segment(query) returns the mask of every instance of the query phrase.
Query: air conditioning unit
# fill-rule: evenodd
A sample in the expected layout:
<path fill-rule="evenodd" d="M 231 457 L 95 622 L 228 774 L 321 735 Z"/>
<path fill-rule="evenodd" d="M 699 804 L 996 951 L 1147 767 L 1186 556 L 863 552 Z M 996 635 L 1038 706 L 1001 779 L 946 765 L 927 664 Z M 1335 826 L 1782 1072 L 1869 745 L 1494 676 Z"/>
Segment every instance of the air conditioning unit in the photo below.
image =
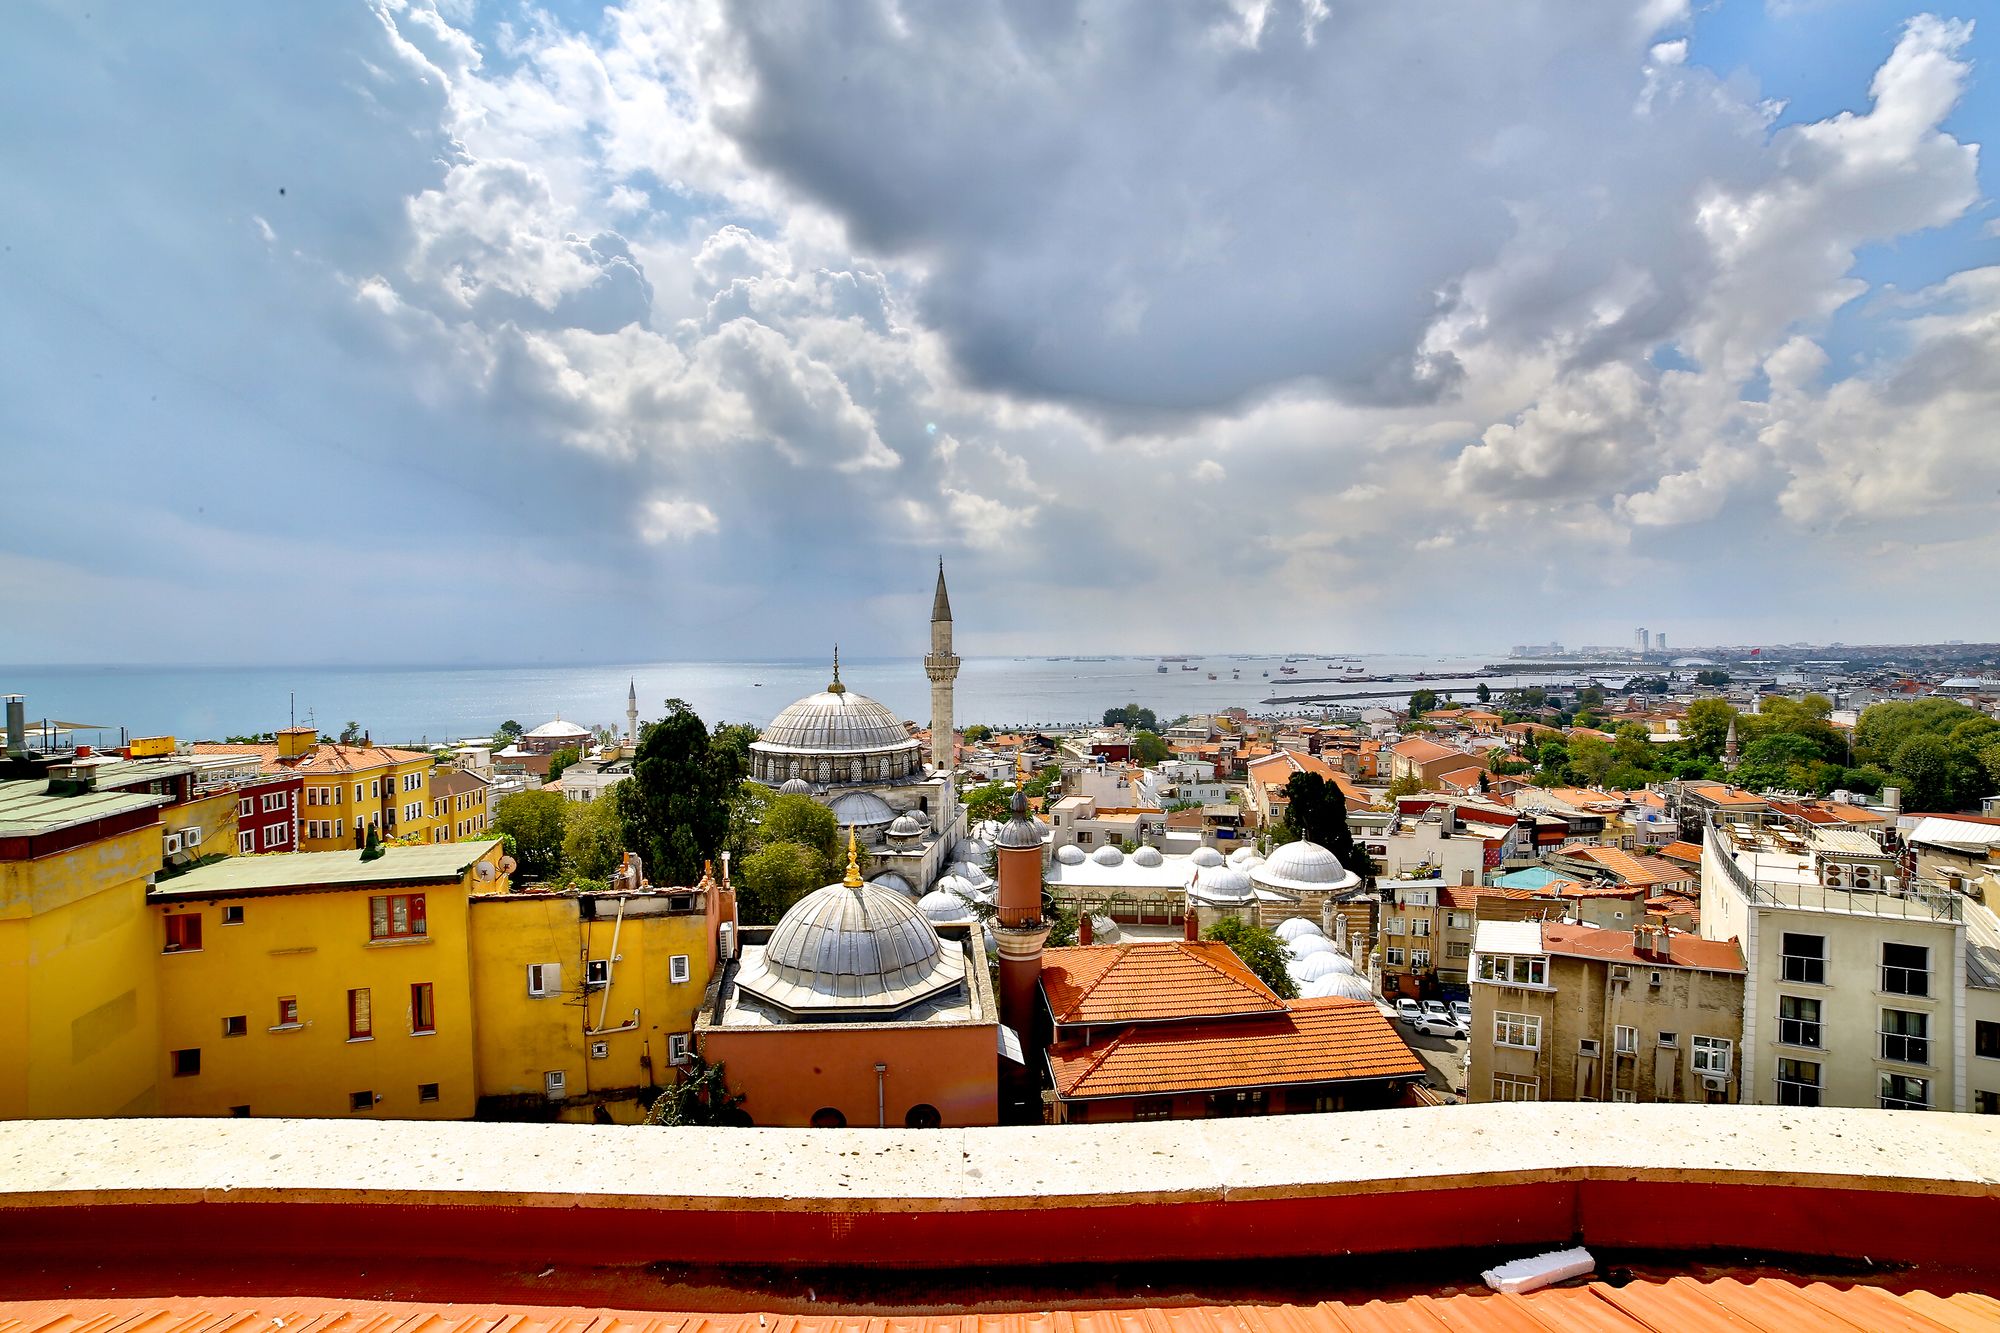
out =
<path fill-rule="evenodd" d="M 178 833 L 165 833 L 163 840 L 163 850 L 166 855 L 176 855 L 180 853 L 182 846 L 182 836 Z"/>
<path fill-rule="evenodd" d="M 1631 971 L 1628 966 L 1614 965 L 1610 969 L 1610 982 L 1615 983 L 1628 983 L 1631 979 Z"/>
<path fill-rule="evenodd" d="M 718 933 L 718 951 L 721 958 L 725 961 L 732 959 L 735 955 L 735 923 L 725 922 L 720 925 Z"/>
<path fill-rule="evenodd" d="M 203 835 L 202 829 L 198 826 L 187 826 L 182 833 L 182 845 L 187 850 L 192 851 L 200 845 Z"/>
<path fill-rule="evenodd" d="M 1727 1090 L 1727 1081 L 1726 1077 L 1715 1075 L 1703 1075 L 1702 1084 L 1705 1090 L 1711 1092 L 1723 1092 Z"/>
<path fill-rule="evenodd" d="M 591 1042 L 590 1049 L 590 1055 L 592 1059 L 607 1059 L 609 1054 L 609 1042 L 600 1040 Z"/>

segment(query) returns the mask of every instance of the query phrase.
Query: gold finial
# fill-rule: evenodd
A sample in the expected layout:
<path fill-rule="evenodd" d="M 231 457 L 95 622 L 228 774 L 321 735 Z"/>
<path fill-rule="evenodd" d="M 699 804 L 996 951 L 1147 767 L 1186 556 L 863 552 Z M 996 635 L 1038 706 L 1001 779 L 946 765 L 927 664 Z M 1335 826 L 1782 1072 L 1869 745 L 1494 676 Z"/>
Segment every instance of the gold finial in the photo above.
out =
<path fill-rule="evenodd" d="M 845 887 L 858 890 L 864 886 L 858 867 L 855 828 L 850 824 L 848 848 L 848 861 L 846 873 L 843 883 Z"/>
<path fill-rule="evenodd" d="M 833 694 L 841 694 L 845 692 L 840 676 L 838 652 L 838 647 L 836 643 L 833 654 L 833 678 L 826 692 Z"/>
<path fill-rule="evenodd" d="M 1023 790 L 1026 772 L 1025 749 L 1017 751 L 1016 771 L 1014 785 L 1017 791 Z"/>

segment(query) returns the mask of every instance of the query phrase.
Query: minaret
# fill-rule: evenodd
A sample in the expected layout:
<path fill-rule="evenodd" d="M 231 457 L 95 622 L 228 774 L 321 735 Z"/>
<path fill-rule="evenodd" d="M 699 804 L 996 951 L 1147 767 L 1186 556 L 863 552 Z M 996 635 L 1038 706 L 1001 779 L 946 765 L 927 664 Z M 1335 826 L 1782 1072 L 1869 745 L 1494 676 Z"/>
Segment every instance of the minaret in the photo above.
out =
<path fill-rule="evenodd" d="M 948 774 L 955 769 L 954 722 L 954 682 L 960 667 L 960 658 L 953 652 L 953 626 L 942 562 L 940 558 L 930 626 L 931 650 L 924 660 L 925 671 L 931 683 L 931 761 L 937 773 Z"/>
<path fill-rule="evenodd" d="M 1722 762 L 1726 771 L 1734 771 L 1739 764 L 1739 748 L 1736 719 L 1733 713 L 1728 724 L 1722 758 Z"/>
<path fill-rule="evenodd" d="M 638 709 L 636 698 L 636 683 L 634 679 L 628 686 L 628 704 L 626 712 L 627 721 L 626 744 L 636 746 L 637 739 Z"/>
<path fill-rule="evenodd" d="M 1025 756 L 1018 760 L 1011 815 L 996 839 L 997 909 L 994 930 L 999 953 L 1001 1023 L 1014 1030 L 1025 1045 L 1036 1040 L 1036 995 L 1043 951 L 1051 926 L 1043 916 L 1043 847 L 1041 834 L 1030 817 L 1022 785 Z"/>

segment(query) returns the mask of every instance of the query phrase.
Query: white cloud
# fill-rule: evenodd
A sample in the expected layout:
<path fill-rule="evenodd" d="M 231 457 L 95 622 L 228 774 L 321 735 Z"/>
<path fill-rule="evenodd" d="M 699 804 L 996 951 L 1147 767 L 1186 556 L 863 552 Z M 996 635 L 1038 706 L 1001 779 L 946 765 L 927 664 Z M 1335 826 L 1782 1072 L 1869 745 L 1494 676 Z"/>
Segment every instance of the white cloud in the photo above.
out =
<path fill-rule="evenodd" d="M 652 496 L 642 507 L 639 523 L 641 534 L 648 543 L 685 542 L 695 537 L 715 534 L 719 526 L 716 516 L 706 504 L 674 496 Z"/>
<path fill-rule="evenodd" d="M 1226 479 L 1226 469 L 1214 459 L 1203 459 L 1195 465 L 1191 472 L 1192 480 L 1204 483 L 1218 483 Z"/>

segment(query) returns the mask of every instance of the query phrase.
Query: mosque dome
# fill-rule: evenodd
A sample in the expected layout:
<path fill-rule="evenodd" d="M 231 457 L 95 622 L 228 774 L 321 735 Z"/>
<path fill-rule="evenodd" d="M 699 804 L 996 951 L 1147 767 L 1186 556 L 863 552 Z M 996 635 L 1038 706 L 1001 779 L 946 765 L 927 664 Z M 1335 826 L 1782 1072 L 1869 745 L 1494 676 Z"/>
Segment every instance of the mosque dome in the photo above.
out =
<path fill-rule="evenodd" d="M 906 813 L 894 819 L 887 832 L 889 836 L 897 838 L 919 838 L 924 832 L 924 826 Z"/>
<path fill-rule="evenodd" d="M 1303 935 L 1288 944 L 1288 951 L 1294 959 L 1304 959 L 1315 954 L 1336 952 L 1334 944 L 1322 935 Z"/>
<path fill-rule="evenodd" d="M 906 898 L 914 900 L 917 896 L 914 886 L 900 873 L 893 871 L 886 871 L 873 878 L 870 882 L 877 886 L 889 889 L 900 894 Z"/>
<path fill-rule="evenodd" d="M 1055 855 L 1056 860 L 1065 865 L 1081 865 L 1088 859 L 1086 854 L 1081 847 L 1071 844 L 1058 849 Z"/>
<path fill-rule="evenodd" d="M 852 827 L 871 827 L 890 824 L 897 819 L 896 812 L 878 796 L 868 791 L 849 791 L 835 797 L 828 803 L 838 825 Z"/>
<path fill-rule="evenodd" d="M 1275 930 L 1280 939 L 1289 943 L 1304 935 L 1324 935 L 1323 930 L 1314 922 L 1304 917 L 1290 917 L 1279 923 Z"/>
<path fill-rule="evenodd" d="M 1310 999 L 1337 998 L 1366 1001 L 1373 999 L 1368 983 L 1357 975 L 1350 973 L 1335 973 L 1300 986 L 1301 998 Z"/>
<path fill-rule="evenodd" d="M 963 952 L 945 945 L 917 904 L 890 888 L 861 881 L 854 862 L 854 845 L 850 834 L 850 861 L 846 880 L 813 891 L 788 910 L 772 932 L 760 956 L 746 961 L 736 981 L 740 990 L 793 1016 L 819 1018 L 891 1014 L 962 985 L 966 973 Z"/>
<path fill-rule="evenodd" d="M 793 777 L 785 781 L 778 789 L 779 795 L 801 795 L 810 796 L 812 791 L 811 784 L 802 778 Z"/>
<path fill-rule="evenodd" d="M 1246 845 L 1237 849 L 1228 856 L 1228 863 L 1241 868 L 1258 862 L 1262 859 L 1254 848 Z"/>
<path fill-rule="evenodd" d="M 1090 854 L 1090 859 L 1097 864 L 1105 866 L 1115 866 L 1121 864 L 1125 856 L 1118 846 L 1109 844 L 1100 847 Z"/>
<path fill-rule="evenodd" d="M 1151 846 L 1142 846 L 1133 853 L 1131 858 L 1133 865 L 1149 868 L 1156 868 L 1162 865 L 1164 858 L 1159 849 Z"/>
<path fill-rule="evenodd" d="M 991 882 L 991 877 L 981 865 L 965 860 L 955 860 L 947 869 L 946 873 L 957 876 L 975 885 L 984 885 Z"/>
<path fill-rule="evenodd" d="M 976 915 L 965 898 L 939 887 L 924 896 L 915 904 L 923 917 L 933 924 L 964 924 L 976 920 Z"/>
<path fill-rule="evenodd" d="M 524 739 L 554 742 L 567 742 L 583 740 L 591 735 L 587 728 L 565 721 L 558 717 L 533 729 L 526 733 Z"/>
<path fill-rule="evenodd" d="M 1203 868 L 1187 891 L 1190 897 L 1210 904 L 1232 904 L 1250 901 L 1255 896 L 1250 879 L 1241 871 L 1227 865 Z"/>
<path fill-rule="evenodd" d="M 1203 868 L 1222 866 L 1225 862 L 1222 853 L 1213 847 L 1203 846 L 1198 848 L 1190 854 L 1189 860 L 1192 865 Z"/>
<path fill-rule="evenodd" d="M 993 850 L 987 842 L 977 837 L 972 837 L 960 841 L 952 853 L 956 861 L 978 864 L 983 863 Z"/>
<path fill-rule="evenodd" d="M 1283 891 L 1297 892 L 1302 891 L 1345 891 L 1359 885 L 1359 877 L 1344 868 L 1329 850 L 1313 842 L 1297 841 L 1280 846 L 1261 864 L 1252 868 L 1253 877 L 1259 885 Z"/>
<path fill-rule="evenodd" d="M 1337 954 L 1328 951 L 1306 955 L 1287 964 L 1287 969 L 1292 978 L 1301 985 L 1342 973 L 1336 962 Z"/>
<path fill-rule="evenodd" d="M 768 748 L 811 755 L 862 753 L 894 749 L 917 744 L 899 718 L 883 705 L 868 696 L 845 690 L 825 691 L 799 699 L 782 710 L 762 732 L 757 743 Z"/>

